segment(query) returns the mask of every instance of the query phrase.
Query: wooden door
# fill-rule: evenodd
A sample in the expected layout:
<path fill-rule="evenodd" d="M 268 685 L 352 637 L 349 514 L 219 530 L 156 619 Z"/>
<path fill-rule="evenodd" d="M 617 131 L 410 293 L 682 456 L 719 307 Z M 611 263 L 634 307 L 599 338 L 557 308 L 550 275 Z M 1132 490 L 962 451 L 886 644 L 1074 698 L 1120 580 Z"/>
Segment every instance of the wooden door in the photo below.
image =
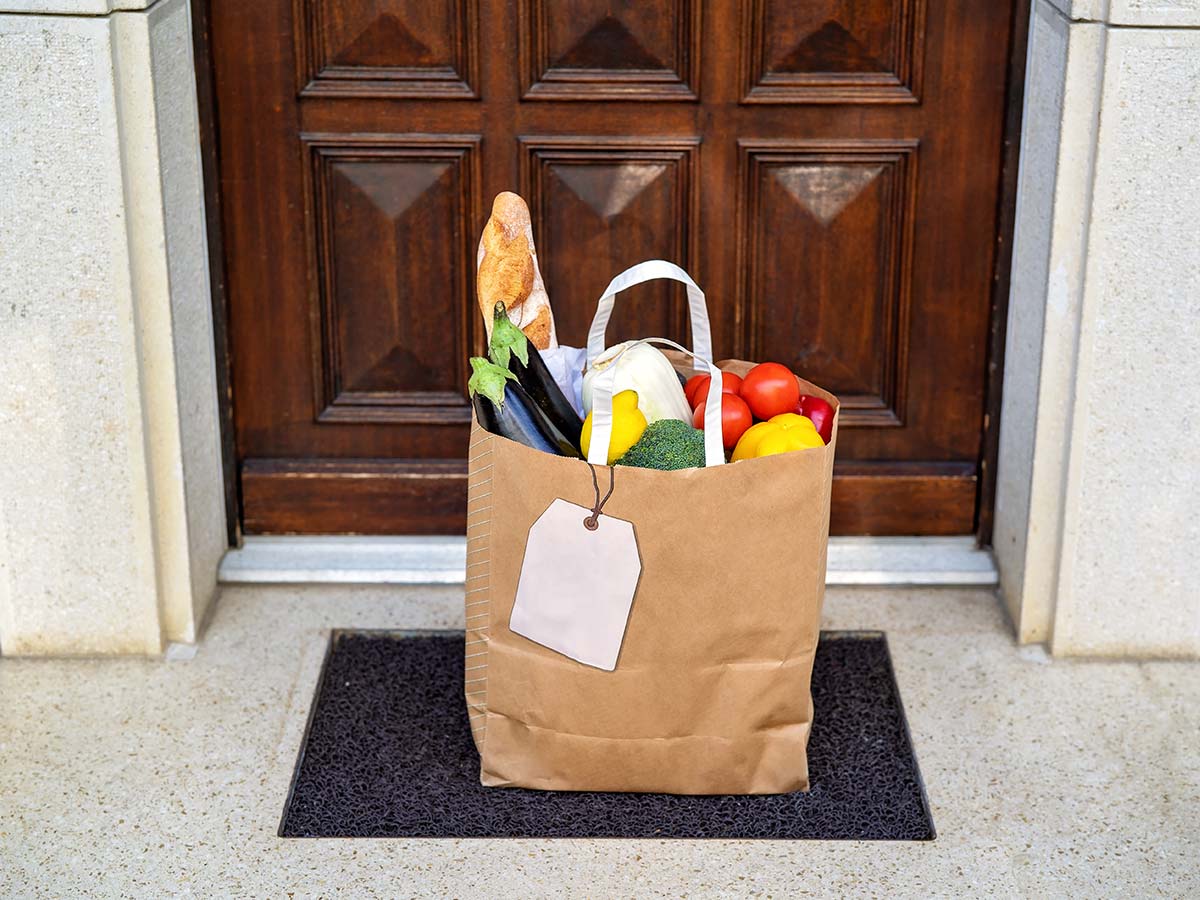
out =
<path fill-rule="evenodd" d="M 530 201 L 540 257 L 563 343 L 580 345 L 601 288 L 624 266 L 656 256 L 688 268 L 708 293 L 717 355 L 779 361 L 839 394 L 845 409 L 831 516 L 835 534 L 948 534 L 972 532 L 976 507 L 1011 4 L 870 0 L 211 0 L 227 268 L 234 410 L 246 532 L 458 533 L 464 528 L 467 435 L 466 356 L 482 349 L 482 324 L 473 299 L 475 245 L 495 192 L 515 188 Z M 610 340 L 655 334 L 687 338 L 683 296 L 677 289 L 655 283 L 629 293 L 610 327 Z"/>

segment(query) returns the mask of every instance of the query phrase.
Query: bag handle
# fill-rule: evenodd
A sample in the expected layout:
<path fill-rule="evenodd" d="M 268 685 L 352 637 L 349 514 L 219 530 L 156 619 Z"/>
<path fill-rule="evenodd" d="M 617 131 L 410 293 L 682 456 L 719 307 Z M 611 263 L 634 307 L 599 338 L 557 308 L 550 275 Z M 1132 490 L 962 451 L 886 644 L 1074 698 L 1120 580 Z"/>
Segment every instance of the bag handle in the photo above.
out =
<path fill-rule="evenodd" d="M 588 333 L 587 346 L 587 363 L 589 368 L 605 349 L 606 332 L 617 294 L 631 287 L 651 280 L 664 279 L 678 281 L 686 286 L 690 315 L 693 357 L 703 361 L 712 361 L 712 347 L 710 326 L 704 293 L 687 273 L 679 265 L 660 259 L 646 261 L 632 266 L 612 279 L 597 304 L 597 309 Z"/>
<path fill-rule="evenodd" d="M 663 338 L 647 338 L 629 343 L 596 377 L 592 385 L 592 430 L 587 461 L 594 465 L 606 465 L 612 429 L 612 395 L 617 369 L 623 356 L 632 348 L 641 344 L 654 344 L 667 345 L 688 355 L 709 371 L 711 375 L 706 402 L 704 425 L 705 466 L 710 467 L 725 464 L 722 430 L 722 385 L 721 370 L 710 360 L 688 350 L 673 341 Z"/>

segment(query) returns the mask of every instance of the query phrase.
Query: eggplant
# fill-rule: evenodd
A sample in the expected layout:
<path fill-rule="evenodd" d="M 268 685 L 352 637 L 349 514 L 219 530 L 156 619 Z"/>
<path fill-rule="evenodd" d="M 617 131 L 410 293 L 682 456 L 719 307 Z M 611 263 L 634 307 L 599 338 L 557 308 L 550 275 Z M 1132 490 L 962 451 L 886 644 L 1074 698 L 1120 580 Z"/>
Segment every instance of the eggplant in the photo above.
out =
<path fill-rule="evenodd" d="M 470 360 L 474 373 L 469 382 L 473 404 L 478 421 L 485 430 L 543 452 L 581 459 L 581 452 L 540 410 L 512 373 L 482 358 L 477 357 Z"/>
<path fill-rule="evenodd" d="M 536 347 L 529 344 L 528 365 L 514 355 L 510 362 L 510 369 L 516 376 L 520 385 L 543 414 L 570 442 L 576 450 L 580 449 L 582 419 L 569 402 L 551 373 Z"/>
<path fill-rule="evenodd" d="M 569 440 L 576 452 L 580 452 L 581 419 L 564 394 L 543 360 L 538 350 L 510 320 L 503 300 L 495 303 L 493 328 L 489 351 L 493 362 L 510 370 L 529 397 L 550 423 Z"/>

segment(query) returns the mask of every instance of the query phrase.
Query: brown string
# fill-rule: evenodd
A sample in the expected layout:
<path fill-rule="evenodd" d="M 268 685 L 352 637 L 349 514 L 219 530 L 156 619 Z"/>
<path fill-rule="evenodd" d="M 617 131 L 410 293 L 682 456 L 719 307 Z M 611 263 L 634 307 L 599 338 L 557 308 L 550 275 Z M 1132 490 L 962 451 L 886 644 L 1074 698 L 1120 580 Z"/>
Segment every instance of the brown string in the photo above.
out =
<path fill-rule="evenodd" d="M 584 525 L 590 531 L 595 531 L 598 527 L 598 520 L 604 505 L 612 495 L 615 487 L 615 467 L 610 467 L 610 487 L 602 500 L 600 496 L 599 487 L 594 465 L 588 463 L 592 478 L 595 495 L 595 504 L 591 511 L 591 515 L 584 519 Z"/>

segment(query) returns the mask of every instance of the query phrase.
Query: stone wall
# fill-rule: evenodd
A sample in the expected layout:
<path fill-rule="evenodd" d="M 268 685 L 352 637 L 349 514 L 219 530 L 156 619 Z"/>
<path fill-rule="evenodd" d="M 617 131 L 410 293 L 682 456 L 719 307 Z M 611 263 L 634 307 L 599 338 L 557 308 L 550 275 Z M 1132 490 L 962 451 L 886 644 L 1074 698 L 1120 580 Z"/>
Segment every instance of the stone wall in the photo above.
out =
<path fill-rule="evenodd" d="M 0 652 L 7 654 L 159 653 L 167 641 L 190 641 L 215 590 L 216 568 L 225 544 L 212 321 L 206 252 L 193 60 L 187 0 L 0 0 L 0 170 L 5 174 L 0 214 L 0 501 Z"/>
<path fill-rule="evenodd" d="M 1200 222 L 1200 0 L 1084 2 L 1036 0 L 1032 16 L 1002 418 L 995 540 L 1003 592 L 1022 641 L 1048 641 L 1058 655 L 1200 656 L 1200 517 Z"/>

